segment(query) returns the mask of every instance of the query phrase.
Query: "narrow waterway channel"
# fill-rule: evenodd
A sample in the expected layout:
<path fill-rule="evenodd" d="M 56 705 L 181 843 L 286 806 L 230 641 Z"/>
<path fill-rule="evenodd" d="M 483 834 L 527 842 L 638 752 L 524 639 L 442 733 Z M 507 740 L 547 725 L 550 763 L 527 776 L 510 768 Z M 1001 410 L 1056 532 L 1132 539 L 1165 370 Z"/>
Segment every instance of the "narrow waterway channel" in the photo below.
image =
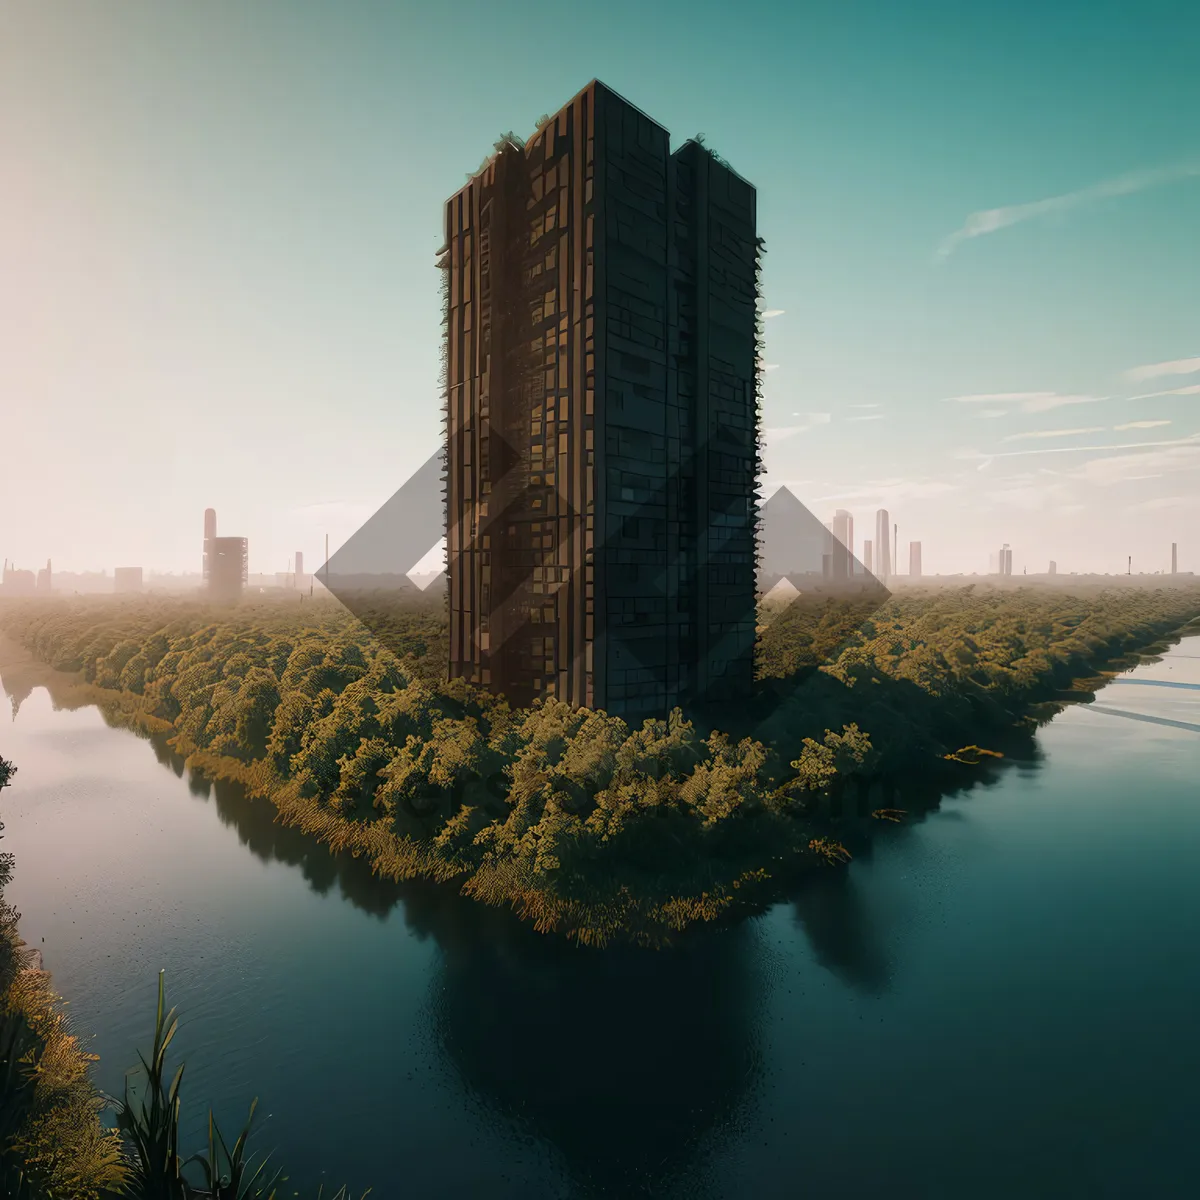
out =
<path fill-rule="evenodd" d="M 272 1149 L 301 1189 L 323 1178 L 374 1189 L 375 1200 L 528 1200 L 589 1196 L 724 1197 L 1170 1197 L 1194 1194 L 1200 1036 L 1200 638 L 1193 637 L 1103 689 L 1096 706 L 1072 706 L 1038 734 L 1036 754 L 902 826 L 885 826 L 846 872 L 831 871 L 761 918 L 674 952 L 578 951 L 438 888 L 389 885 L 274 822 L 270 805 L 190 775 L 165 747 L 108 726 L 95 708 L 57 712 L 46 689 L 35 689 L 0 726 L 0 751 L 20 768 L 1 813 L 17 871 L 10 895 L 98 1063 L 98 1083 L 112 1094 L 150 1037 L 158 969 L 181 1016 L 187 1152 L 199 1148 L 207 1104 L 231 1130 L 256 1094 L 265 1118 L 257 1145 Z"/>

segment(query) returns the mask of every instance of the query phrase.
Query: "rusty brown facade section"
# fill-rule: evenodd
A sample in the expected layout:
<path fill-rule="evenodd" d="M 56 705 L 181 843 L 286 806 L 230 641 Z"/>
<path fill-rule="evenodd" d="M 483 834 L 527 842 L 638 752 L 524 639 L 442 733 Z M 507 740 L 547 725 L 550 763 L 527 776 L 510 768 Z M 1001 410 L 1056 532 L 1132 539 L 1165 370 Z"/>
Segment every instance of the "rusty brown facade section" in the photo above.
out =
<path fill-rule="evenodd" d="M 672 156 L 667 131 L 596 81 L 541 127 L 525 146 L 504 142 L 481 172 L 447 202 L 441 266 L 446 273 L 447 544 L 450 611 L 450 673 L 503 693 L 518 705 L 544 694 L 625 716 L 663 715 L 676 704 L 748 694 L 753 675 L 755 488 L 757 466 L 755 194 L 751 187 L 693 142 Z"/>

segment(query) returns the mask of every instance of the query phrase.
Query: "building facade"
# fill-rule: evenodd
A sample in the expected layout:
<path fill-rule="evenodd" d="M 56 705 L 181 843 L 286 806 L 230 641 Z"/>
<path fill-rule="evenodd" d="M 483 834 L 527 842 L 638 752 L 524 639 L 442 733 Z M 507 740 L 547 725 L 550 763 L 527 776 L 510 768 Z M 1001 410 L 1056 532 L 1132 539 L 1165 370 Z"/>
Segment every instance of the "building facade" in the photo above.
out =
<path fill-rule="evenodd" d="M 208 583 L 209 594 L 215 599 L 228 601 L 239 599 L 247 583 L 248 571 L 248 542 L 246 538 L 230 537 L 215 537 L 210 541 L 211 555 Z"/>
<path fill-rule="evenodd" d="M 875 566 L 874 575 L 885 584 L 890 578 L 893 570 L 891 547 L 893 533 L 888 511 L 880 508 L 876 515 L 876 526 L 873 550 L 874 550 Z"/>
<path fill-rule="evenodd" d="M 922 544 L 918 541 L 910 542 L 909 559 L 909 575 L 912 577 L 922 577 Z"/>
<path fill-rule="evenodd" d="M 853 574 L 855 561 L 853 556 L 854 534 L 853 516 L 848 511 L 839 509 L 835 513 L 831 526 L 831 531 L 835 540 L 832 546 L 832 577 L 837 580 L 846 580 Z"/>
<path fill-rule="evenodd" d="M 143 567 L 116 567 L 113 576 L 114 592 L 123 594 L 140 593 L 143 589 Z"/>
<path fill-rule="evenodd" d="M 753 681 L 758 447 L 758 247 L 755 190 L 696 141 L 671 152 L 668 131 L 598 82 L 591 83 L 522 145 L 511 138 L 445 206 L 445 246 L 438 259 L 445 276 L 446 496 L 451 676 L 469 679 L 525 704 L 542 694 L 621 715 L 662 714 L 675 705 L 748 696 Z"/>

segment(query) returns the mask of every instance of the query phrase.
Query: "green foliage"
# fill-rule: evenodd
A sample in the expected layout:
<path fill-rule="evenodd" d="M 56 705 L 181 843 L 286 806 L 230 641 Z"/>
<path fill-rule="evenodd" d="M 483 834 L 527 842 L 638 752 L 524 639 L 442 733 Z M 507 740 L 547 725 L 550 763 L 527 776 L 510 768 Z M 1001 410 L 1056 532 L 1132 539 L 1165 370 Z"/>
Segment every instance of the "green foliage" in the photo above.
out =
<path fill-rule="evenodd" d="M 45 663 L 72 667 L 99 689 L 90 694 L 131 724 L 170 729 L 176 748 L 210 773 L 236 779 L 271 798 L 282 819 L 370 859 L 381 874 L 458 880 L 466 895 L 509 906 L 536 924 L 595 944 L 618 935 L 659 942 L 692 921 L 715 919 L 751 893 L 766 894 L 808 863 L 831 859 L 819 840 L 847 794 L 858 795 L 863 817 L 869 789 L 912 777 L 957 779 L 994 756 L 977 745 L 1027 735 L 1062 699 L 1124 654 L 1167 636 L 1200 612 L 1197 588 L 1086 588 L 905 592 L 877 611 L 838 604 L 796 605 L 762 625 L 757 653 L 760 690 L 779 697 L 768 719 L 734 712 L 721 730 L 702 728 L 676 711 L 635 730 L 618 718 L 545 699 L 526 711 L 444 673 L 448 642 L 444 610 L 433 602 L 371 615 L 373 628 L 384 622 L 389 651 L 340 606 L 259 603 L 224 612 L 184 600 L 19 604 L 3 609 L 4 630 Z M 895 819 L 898 808 L 881 808 L 877 819 Z"/>
<path fill-rule="evenodd" d="M 102 1101 L 89 1080 L 88 1067 L 95 1057 L 82 1052 L 36 955 L 19 939 L 18 915 L 2 896 L 12 877 L 12 855 L 0 853 L 0 1194 L 10 1200 L 97 1200 L 122 1182 L 123 1172 L 119 1145 L 114 1134 L 102 1127 L 99 1117 Z M 0 789 L 9 784 L 16 771 L 12 764 L 0 758 Z"/>

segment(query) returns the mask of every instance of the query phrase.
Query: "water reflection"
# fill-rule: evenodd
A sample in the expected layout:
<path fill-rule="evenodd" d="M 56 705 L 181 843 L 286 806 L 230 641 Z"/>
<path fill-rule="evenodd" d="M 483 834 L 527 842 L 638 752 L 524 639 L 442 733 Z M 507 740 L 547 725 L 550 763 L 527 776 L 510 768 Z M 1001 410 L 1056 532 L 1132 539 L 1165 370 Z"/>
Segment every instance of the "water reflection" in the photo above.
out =
<path fill-rule="evenodd" d="M 829 871 L 813 877 L 791 902 L 796 925 L 804 931 L 818 964 L 830 971 L 842 982 L 867 995 L 880 996 L 886 991 L 891 971 L 879 930 L 875 928 L 853 876 L 846 871 Z"/>
<path fill-rule="evenodd" d="M 507 1117 L 556 1146 L 585 1195 L 655 1195 L 714 1148 L 714 1134 L 728 1131 L 753 1095 L 762 1073 L 757 1011 L 763 991 L 753 934 L 746 928 L 725 931 L 666 954 L 616 950 L 599 954 L 574 951 L 521 927 L 499 943 L 472 935 L 440 941 L 445 955 L 433 1012 L 439 1043 L 469 1089 Z M 703 1195 L 703 1184 L 691 1183 L 689 1195 Z"/>
<path fill-rule="evenodd" d="M 395 912 L 418 937 L 435 940 L 442 957 L 430 984 L 428 1012 L 435 1044 L 466 1090 L 494 1115 L 553 1146 L 580 1192 L 591 1197 L 663 1194 L 685 1179 L 688 1196 L 704 1197 L 703 1163 L 719 1151 L 718 1141 L 734 1136 L 754 1106 L 764 1072 L 760 1018 L 769 989 L 762 947 L 752 925 L 701 933 L 667 954 L 616 948 L 602 953 L 583 951 L 537 933 L 508 914 L 465 899 L 446 886 L 379 879 L 364 859 L 332 851 L 295 828 L 280 824 L 269 800 L 251 798 L 241 786 L 189 769 L 163 736 L 147 737 L 160 764 L 185 783 L 191 796 L 212 804 L 219 819 L 257 859 L 296 868 L 316 894 L 335 895 L 382 921 Z M 875 924 L 852 872 L 820 873 L 789 900 L 797 925 L 804 930 L 817 962 L 853 989 L 874 996 L 886 991 L 892 971 L 882 930 Z M 942 803 L 938 788 L 909 784 L 896 803 L 917 820 Z M 847 819 L 843 838 L 859 860 L 869 860 L 878 822 Z M 1033 744 L 1017 742 L 1004 750 L 1034 768 L 1039 760 Z M 972 786 L 994 784 L 1003 773 L 1000 765 L 983 764 Z M 903 827 L 885 827 L 896 836 L 906 836 Z"/>
<path fill-rule="evenodd" d="M 505 912 L 487 908 L 448 889 L 418 881 L 394 882 L 375 877 L 365 860 L 331 851 L 296 829 L 279 824 L 270 801 L 252 798 L 238 785 L 186 770 L 189 792 L 213 802 L 219 818 L 258 859 L 297 867 L 311 888 L 324 896 L 335 886 L 354 907 L 381 919 L 399 908 L 408 929 L 436 941 L 443 957 L 430 987 L 430 1009 L 437 1045 L 467 1089 L 495 1114 L 553 1145 L 575 1182 L 589 1196 L 653 1194 L 694 1165 L 700 1147 L 711 1153 L 714 1131 L 727 1127 L 751 1097 L 760 1074 L 761 1055 L 756 1022 L 757 999 L 764 994 L 753 931 L 744 927 L 699 937 L 667 954 L 618 949 L 595 954 L 537 933 Z M 175 773 L 184 771 L 183 761 L 162 738 L 153 738 L 156 758 Z"/>

